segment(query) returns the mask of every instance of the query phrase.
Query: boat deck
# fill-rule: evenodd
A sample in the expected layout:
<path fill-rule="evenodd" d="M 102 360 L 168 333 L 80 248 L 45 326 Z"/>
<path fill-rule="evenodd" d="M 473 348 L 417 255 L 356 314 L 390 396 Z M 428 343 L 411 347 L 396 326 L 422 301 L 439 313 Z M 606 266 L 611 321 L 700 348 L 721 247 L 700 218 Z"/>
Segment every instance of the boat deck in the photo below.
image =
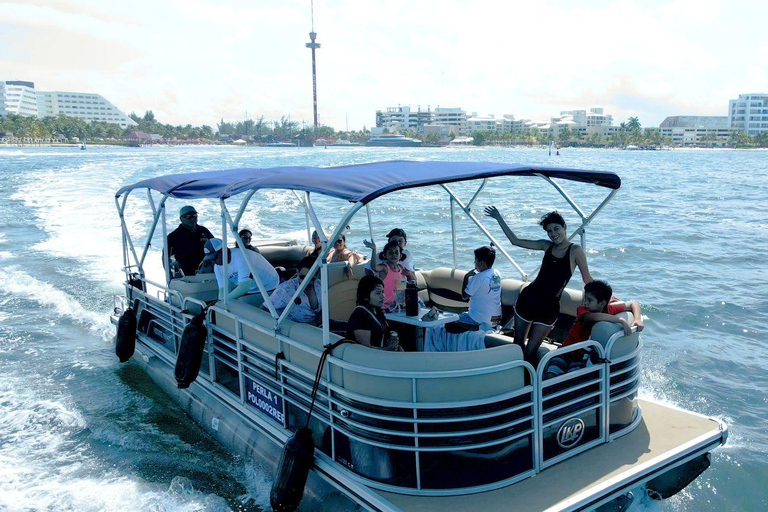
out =
<path fill-rule="evenodd" d="M 619 495 L 643 483 L 655 475 L 660 466 L 666 468 L 675 467 L 673 461 L 687 460 L 686 453 L 690 456 L 708 451 L 723 443 L 727 433 L 718 421 L 692 413 L 651 402 L 640 400 L 644 418 L 634 431 L 614 441 L 595 448 L 551 467 L 535 476 L 505 488 L 477 494 L 449 497 L 423 497 L 403 495 L 380 491 L 381 495 L 397 508 L 410 511 L 482 510 L 486 512 L 516 510 L 514 511 L 579 510 L 597 505 L 589 496 Z"/>

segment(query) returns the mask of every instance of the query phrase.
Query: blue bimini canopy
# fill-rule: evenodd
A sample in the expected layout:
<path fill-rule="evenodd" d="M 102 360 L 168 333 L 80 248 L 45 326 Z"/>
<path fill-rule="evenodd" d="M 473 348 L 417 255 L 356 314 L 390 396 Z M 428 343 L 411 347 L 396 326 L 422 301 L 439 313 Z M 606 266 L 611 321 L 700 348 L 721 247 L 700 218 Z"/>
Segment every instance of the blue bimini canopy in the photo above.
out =
<path fill-rule="evenodd" d="M 313 192 L 353 202 L 367 203 L 383 195 L 398 190 L 455 182 L 504 176 L 542 176 L 594 184 L 611 189 L 618 189 L 622 183 L 618 175 L 610 172 L 583 170 L 490 162 L 402 161 L 388 161 L 365 164 L 330 167 L 290 166 L 259 169 L 249 168 L 170 175 L 144 180 L 132 185 L 123 187 L 116 193 L 117 197 L 138 188 L 148 188 L 177 199 L 216 198 L 222 199 L 247 191 L 265 189 L 280 189 Z"/>

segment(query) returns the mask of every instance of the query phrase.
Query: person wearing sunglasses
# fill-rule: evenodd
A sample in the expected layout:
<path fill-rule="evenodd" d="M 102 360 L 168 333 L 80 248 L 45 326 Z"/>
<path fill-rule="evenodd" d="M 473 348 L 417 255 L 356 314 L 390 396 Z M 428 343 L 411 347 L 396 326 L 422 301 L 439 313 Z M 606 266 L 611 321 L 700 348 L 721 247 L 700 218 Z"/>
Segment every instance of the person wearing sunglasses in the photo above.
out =
<path fill-rule="evenodd" d="M 280 312 L 287 307 L 296 291 L 305 279 L 311 279 L 312 282 L 308 284 L 301 296 L 297 300 L 298 302 L 290 312 L 289 319 L 301 323 L 310 323 L 314 325 L 319 325 L 321 321 L 321 281 L 308 273 L 315 262 L 315 258 L 305 257 L 300 261 L 297 273 L 291 278 L 279 284 L 269 298 L 276 310 Z M 261 308 L 267 309 L 265 305 Z"/>
<path fill-rule="evenodd" d="M 352 251 L 346 247 L 346 239 L 344 234 L 340 234 L 333 244 L 333 248 L 328 252 L 327 259 L 328 263 L 333 263 L 342 262 L 346 263 L 345 272 L 346 276 L 351 279 L 353 275 L 352 267 L 362 260 L 362 256 Z"/>
<path fill-rule="evenodd" d="M 181 208 L 179 213 L 180 225 L 168 235 L 166 243 L 169 259 L 180 267 L 185 276 L 191 276 L 195 274 L 205 255 L 204 250 L 205 243 L 215 236 L 205 227 L 198 224 L 198 214 L 193 206 L 188 205 Z M 165 256 L 162 261 L 165 263 Z"/>

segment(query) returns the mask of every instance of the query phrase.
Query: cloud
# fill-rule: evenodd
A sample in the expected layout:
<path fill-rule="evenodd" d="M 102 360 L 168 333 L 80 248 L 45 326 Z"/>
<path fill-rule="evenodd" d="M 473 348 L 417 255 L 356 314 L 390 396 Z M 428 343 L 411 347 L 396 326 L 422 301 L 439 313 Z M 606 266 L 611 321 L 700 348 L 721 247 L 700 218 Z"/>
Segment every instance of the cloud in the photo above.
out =
<path fill-rule="evenodd" d="M 395 105 L 461 107 L 468 111 L 547 119 L 558 111 L 601 104 L 618 119 L 638 114 L 645 124 L 658 123 L 667 115 L 715 112 L 741 91 L 765 89 L 768 50 L 761 38 L 763 18 L 742 16 L 762 4 L 729 10 L 722 0 L 658 0 L 650 4 L 639 0 L 603 0 L 574 3 L 557 0 L 464 2 L 457 0 L 339 1 L 315 4 L 315 29 L 322 47 L 317 53 L 317 81 L 320 121 L 335 127 L 373 125 L 376 110 Z M 213 125 L 221 119 L 265 116 L 268 121 L 289 115 L 296 121 L 312 121 L 311 53 L 305 46 L 311 25 L 309 5 L 305 0 L 263 3 L 245 1 L 179 0 L 173 2 L 90 0 L 27 0 L 6 2 L 0 12 L 0 45 L 6 48 L 0 65 L 19 79 L 33 80 L 42 89 L 72 89 L 99 92 L 126 112 L 152 110 L 163 123 Z"/>

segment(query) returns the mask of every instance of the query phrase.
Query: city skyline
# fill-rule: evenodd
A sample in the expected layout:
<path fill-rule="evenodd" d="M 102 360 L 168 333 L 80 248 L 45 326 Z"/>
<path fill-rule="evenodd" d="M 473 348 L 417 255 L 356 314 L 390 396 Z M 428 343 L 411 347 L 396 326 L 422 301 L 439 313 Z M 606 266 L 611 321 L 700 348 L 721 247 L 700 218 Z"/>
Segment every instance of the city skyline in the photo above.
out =
<path fill-rule="evenodd" d="M 415 108 L 460 107 L 470 112 L 546 120 L 560 111 L 600 105 L 612 113 L 617 124 L 631 116 L 639 117 L 644 126 L 658 126 L 665 117 L 677 115 L 727 115 L 728 101 L 745 92 L 762 92 L 768 89 L 768 45 L 762 37 L 764 17 L 756 14 L 764 10 L 758 3 L 741 3 L 738 9 L 721 1 L 591 1 L 574 6 L 561 0 L 537 3 L 488 2 L 475 6 L 457 2 L 393 2 L 316 2 L 314 26 L 322 46 L 317 58 L 319 122 L 340 129 L 358 129 L 375 125 L 375 111 L 400 104 Z M 8 1 L 0 12 L 1 42 L 7 50 L 0 60 L 1 78 L 33 81 L 39 89 L 102 93 L 124 112 L 152 110 L 164 123 L 214 126 L 222 118 L 230 121 L 263 115 L 268 121 L 284 116 L 312 125 L 311 55 L 305 46 L 311 26 L 309 1 L 292 1 L 264 7 L 237 1 L 221 6 L 205 0 L 167 4 L 44 0 Z"/>

